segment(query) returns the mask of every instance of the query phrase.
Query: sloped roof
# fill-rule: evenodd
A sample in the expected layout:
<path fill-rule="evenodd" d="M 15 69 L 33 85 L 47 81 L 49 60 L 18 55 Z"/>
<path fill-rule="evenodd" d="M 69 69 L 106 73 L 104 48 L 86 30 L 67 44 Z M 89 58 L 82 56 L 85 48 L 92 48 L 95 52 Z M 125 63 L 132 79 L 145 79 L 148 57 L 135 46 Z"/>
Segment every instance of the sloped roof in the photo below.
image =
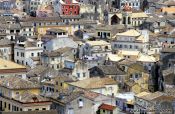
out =
<path fill-rule="evenodd" d="M 39 95 L 33 94 L 26 90 L 26 91 L 21 94 L 17 95 L 14 99 L 23 103 L 35 103 L 38 102 L 36 103 L 43 102 L 50 102 L 49 99 L 43 97 Z"/>
<path fill-rule="evenodd" d="M 133 29 L 129 30 L 125 32 L 116 34 L 118 36 L 128 36 L 137 37 L 141 35 L 139 32 Z"/>
<path fill-rule="evenodd" d="M 100 109 L 112 111 L 117 107 L 115 106 L 114 106 L 106 104 L 105 105 L 104 103 L 100 105 L 99 108 Z"/>
<path fill-rule="evenodd" d="M 86 89 L 91 89 L 100 88 L 104 88 L 106 84 L 107 85 L 112 85 L 117 84 L 117 82 L 111 78 L 102 78 L 96 77 L 94 78 L 90 78 L 82 80 L 75 82 L 69 83 L 70 85 Z"/>
<path fill-rule="evenodd" d="M 23 68 L 25 69 L 26 67 L 18 64 L 11 61 L 5 60 L 1 58 L 0 59 L 0 70 L 7 69 L 22 69 L 20 68 L 24 69 Z"/>
<path fill-rule="evenodd" d="M 18 77 L 6 77 L 0 80 L 0 86 L 1 86 L 11 89 L 31 89 L 38 88 L 39 90 L 40 86 L 38 84 L 34 84 L 33 82 L 26 80 L 23 79 Z"/>

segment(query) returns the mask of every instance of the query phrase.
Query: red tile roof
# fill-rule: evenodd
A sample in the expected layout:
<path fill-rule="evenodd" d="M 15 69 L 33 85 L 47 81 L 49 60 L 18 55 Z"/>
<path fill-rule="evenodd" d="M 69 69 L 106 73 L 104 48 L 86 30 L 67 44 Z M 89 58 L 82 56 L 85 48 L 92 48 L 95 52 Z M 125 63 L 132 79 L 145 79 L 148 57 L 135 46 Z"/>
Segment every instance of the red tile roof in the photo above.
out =
<path fill-rule="evenodd" d="M 117 107 L 115 106 L 114 106 L 106 104 L 103 104 L 99 106 L 99 109 L 107 110 L 112 111 Z"/>

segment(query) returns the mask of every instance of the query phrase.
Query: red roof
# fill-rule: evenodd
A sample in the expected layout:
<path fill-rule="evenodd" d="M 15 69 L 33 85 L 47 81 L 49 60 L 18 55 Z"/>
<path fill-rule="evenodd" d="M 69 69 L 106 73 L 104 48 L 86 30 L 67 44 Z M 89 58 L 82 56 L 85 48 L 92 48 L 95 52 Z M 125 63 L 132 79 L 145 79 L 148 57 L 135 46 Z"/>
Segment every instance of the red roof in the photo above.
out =
<path fill-rule="evenodd" d="M 115 106 L 114 106 L 106 104 L 101 104 L 99 107 L 99 109 L 107 110 L 112 111 L 117 107 Z"/>

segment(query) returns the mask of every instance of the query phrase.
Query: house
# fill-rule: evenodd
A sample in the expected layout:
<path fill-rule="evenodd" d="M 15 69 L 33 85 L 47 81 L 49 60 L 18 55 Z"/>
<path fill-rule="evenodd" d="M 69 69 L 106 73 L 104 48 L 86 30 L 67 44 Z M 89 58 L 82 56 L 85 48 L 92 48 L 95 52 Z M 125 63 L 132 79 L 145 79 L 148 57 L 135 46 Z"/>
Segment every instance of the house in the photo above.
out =
<path fill-rule="evenodd" d="M 109 19 L 108 23 L 111 25 L 118 24 L 122 24 L 128 27 L 135 27 L 135 28 L 140 26 L 148 17 L 148 15 L 147 14 L 143 12 L 138 10 L 134 10 L 127 4 L 126 4 L 123 9 L 124 10 L 119 10 L 116 14 L 112 15 L 109 16 L 108 19 L 109 17 L 108 21 Z"/>
<path fill-rule="evenodd" d="M 22 78 L 26 78 L 27 68 L 24 66 L 18 64 L 11 61 L 5 60 L 1 58 L 0 59 L 0 78 L 8 77 L 8 76 L 12 77 L 13 76 L 17 76 L 15 75 L 22 77 Z"/>
<path fill-rule="evenodd" d="M 69 47 L 63 47 L 65 48 L 60 48 L 56 50 L 48 52 L 48 51 L 43 52 L 41 55 L 41 64 L 47 66 L 48 66 L 56 70 L 58 70 L 65 67 L 70 67 L 72 69 L 74 67 L 74 63 L 75 59 L 76 49 Z"/>
<path fill-rule="evenodd" d="M 96 27 L 96 36 L 97 38 L 106 39 L 112 39 L 117 33 L 124 32 L 125 28 L 123 25 L 100 25 Z"/>
<path fill-rule="evenodd" d="M 59 29 L 51 29 L 47 30 L 46 36 L 45 34 L 42 38 L 41 38 L 44 43 L 44 49 L 48 51 L 53 51 L 58 49 L 67 47 L 72 48 L 77 48 L 78 46 L 78 44 L 69 37 L 67 31 Z"/>
<path fill-rule="evenodd" d="M 114 80 L 110 78 L 106 78 L 94 77 L 95 78 L 91 78 L 78 81 L 70 83 L 68 83 L 68 84 L 70 88 L 70 90 L 75 90 L 73 89 L 77 88 L 83 89 L 91 91 L 105 95 L 114 96 L 118 93 L 118 83 Z"/>
<path fill-rule="evenodd" d="M 144 52 L 148 50 L 149 45 L 148 41 L 149 43 L 149 36 L 148 31 L 140 31 L 140 32 L 136 30 L 132 29 L 128 30 L 126 32 L 118 33 L 114 36 L 114 39 L 111 44 L 113 49 L 116 50 L 131 50 Z"/>
<path fill-rule="evenodd" d="M 14 60 L 14 56 L 13 58 L 14 54 L 13 51 L 14 53 L 14 43 L 11 41 L 7 39 L 1 39 L 0 42 L 0 48 L 1 58 L 8 60 Z"/>
<path fill-rule="evenodd" d="M 89 69 L 90 73 L 90 77 L 107 77 L 112 78 L 118 82 L 124 82 L 126 78 L 127 74 L 126 76 L 126 73 L 116 66 L 114 65 L 98 65 L 100 66 L 96 66 Z"/>
<path fill-rule="evenodd" d="M 73 82 L 76 80 L 71 77 L 65 76 L 54 76 L 56 77 L 46 78 L 41 81 L 42 88 L 41 91 L 42 91 L 41 93 L 43 96 L 50 97 L 54 96 L 58 94 L 68 93 L 67 92 L 69 91 L 69 87 L 67 83 Z"/>
<path fill-rule="evenodd" d="M 69 22 L 69 25 L 71 25 L 72 31 L 73 33 L 79 30 L 85 30 L 86 32 L 86 29 L 95 28 L 97 26 L 97 22 L 93 20 L 87 19 L 81 19 L 81 20 Z"/>
<path fill-rule="evenodd" d="M 15 2 L 10 0 L 3 0 L 1 1 L 0 2 L 0 9 L 3 10 L 10 10 L 14 8 L 15 6 Z"/>
<path fill-rule="evenodd" d="M 62 15 L 79 15 L 80 9 L 79 3 L 75 0 L 63 0 L 65 1 L 61 0 L 58 2 L 58 4 L 60 7 L 59 8 L 61 9 L 57 9 L 61 16 Z"/>
<path fill-rule="evenodd" d="M 76 61 L 75 66 L 73 69 L 72 74 L 72 76 L 76 77 L 76 79 L 81 80 L 88 79 L 90 76 L 89 69 L 88 71 L 89 68 L 87 63 L 83 63 L 85 62 L 80 60 L 78 61 Z"/>
<path fill-rule="evenodd" d="M 53 108 L 57 109 L 58 113 L 61 114 L 66 114 L 73 113 L 77 114 L 81 112 L 82 113 L 95 114 L 98 109 L 98 108 L 102 103 L 111 104 L 115 106 L 115 98 L 108 97 L 100 94 L 89 91 L 82 90 L 80 89 L 67 94 L 62 94 L 57 98 L 53 98 Z"/>
<path fill-rule="evenodd" d="M 148 18 L 147 18 L 143 24 L 143 27 L 150 30 L 151 31 L 155 33 L 158 33 L 165 29 L 168 25 L 167 26 L 166 19 L 161 15 L 152 15 Z"/>
<path fill-rule="evenodd" d="M 40 93 L 40 86 L 37 84 L 35 84 L 27 80 L 22 79 L 18 77 L 5 77 L 7 78 L 3 78 L 0 82 L 0 86 L 1 98 L 0 96 L 1 104 L 0 102 L 1 111 L 5 111 L 9 112 L 16 111 L 22 111 L 39 110 L 50 110 L 50 107 L 51 103 L 48 99 L 44 98 L 39 95 Z"/>
<path fill-rule="evenodd" d="M 21 43 L 15 45 L 14 48 L 14 58 L 15 62 L 20 64 L 27 65 L 31 67 L 33 67 L 40 62 L 38 61 L 40 60 L 38 60 L 40 56 L 43 51 L 43 42 L 34 38 L 29 38 L 29 39 L 23 42 L 19 42 Z"/>
<path fill-rule="evenodd" d="M 33 82 L 38 83 L 39 83 L 46 78 L 50 78 L 56 75 L 58 75 L 58 72 L 55 70 L 51 68 L 45 66 L 39 65 L 35 66 L 37 67 L 32 68 L 28 71 L 26 75 L 27 79 Z"/>
<path fill-rule="evenodd" d="M 174 98 L 175 97 L 167 95 L 164 93 L 159 92 L 151 93 L 147 92 L 144 92 L 137 94 L 135 97 L 134 111 L 135 110 L 139 111 L 138 112 L 133 112 L 136 113 L 140 112 L 141 113 L 146 113 L 144 112 L 149 113 L 147 112 L 152 113 L 156 113 L 154 112 L 161 113 L 172 113 L 173 109 Z"/>
<path fill-rule="evenodd" d="M 135 0 L 137 1 L 133 0 L 129 0 L 129 1 L 124 0 L 115 1 L 118 2 L 116 4 L 118 5 L 116 7 L 119 9 L 124 9 L 122 8 L 126 5 L 124 4 L 127 4 L 131 7 L 138 10 L 140 9 L 141 1 L 142 0 Z"/>
<path fill-rule="evenodd" d="M 99 108 L 99 112 L 96 113 L 99 114 L 109 114 L 113 113 L 114 114 L 118 114 L 119 113 L 116 106 L 108 105 L 110 104 L 104 104 L 104 103 L 100 105 Z"/>
<path fill-rule="evenodd" d="M 99 57 L 104 57 L 108 55 L 106 54 L 112 53 L 111 44 L 105 41 L 101 40 L 97 41 L 86 41 L 86 42 L 83 48 L 83 52 L 86 56 Z"/>

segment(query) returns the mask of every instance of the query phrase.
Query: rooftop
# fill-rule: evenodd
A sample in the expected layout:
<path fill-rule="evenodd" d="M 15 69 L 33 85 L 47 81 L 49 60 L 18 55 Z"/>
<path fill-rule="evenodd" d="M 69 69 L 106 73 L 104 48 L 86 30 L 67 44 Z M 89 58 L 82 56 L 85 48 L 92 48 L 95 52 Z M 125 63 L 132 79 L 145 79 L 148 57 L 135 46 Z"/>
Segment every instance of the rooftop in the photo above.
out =
<path fill-rule="evenodd" d="M 1 58 L 0 59 L 0 70 L 9 69 L 26 69 L 26 67 L 18 64 L 11 61 L 5 60 Z"/>
<path fill-rule="evenodd" d="M 141 35 L 139 32 L 133 29 L 129 30 L 125 32 L 116 34 L 116 36 L 126 36 L 137 37 Z"/>
<path fill-rule="evenodd" d="M 104 103 L 100 105 L 99 108 L 100 109 L 112 111 L 117 107 L 115 106 L 114 106 L 106 104 L 105 105 Z"/>
<path fill-rule="evenodd" d="M 99 41 L 87 41 L 86 43 L 92 46 L 96 46 L 105 45 L 109 45 L 111 44 L 105 41 L 101 40 Z"/>
<path fill-rule="evenodd" d="M 104 78 L 94 77 L 96 78 L 91 78 L 82 80 L 80 81 L 69 83 L 70 85 L 86 89 L 91 89 L 100 88 L 104 88 L 106 84 L 107 85 L 114 85 L 118 83 L 114 80 L 110 78 Z"/>
<path fill-rule="evenodd" d="M 26 80 L 23 79 L 18 77 L 6 77 L 0 80 L 0 86 L 1 86 L 11 89 L 31 89 L 38 88 L 39 90 L 40 86 L 38 84 L 34 84 L 33 82 Z"/>
<path fill-rule="evenodd" d="M 46 102 L 50 102 L 49 99 L 42 97 L 43 96 L 33 94 L 28 91 L 26 91 L 22 93 L 14 98 L 16 100 L 23 103 L 33 103 Z"/>

